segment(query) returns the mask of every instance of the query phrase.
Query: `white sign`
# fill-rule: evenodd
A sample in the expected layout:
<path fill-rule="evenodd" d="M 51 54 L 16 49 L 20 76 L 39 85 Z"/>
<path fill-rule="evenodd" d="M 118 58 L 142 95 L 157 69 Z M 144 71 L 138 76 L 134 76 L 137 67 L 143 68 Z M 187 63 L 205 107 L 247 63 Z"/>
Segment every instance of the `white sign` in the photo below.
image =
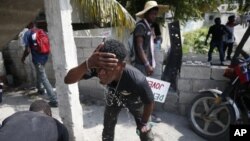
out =
<path fill-rule="evenodd" d="M 111 34 L 111 30 L 107 30 L 109 31 L 104 31 L 100 33 L 101 36 L 105 36 L 105 38 L 111 37 L 112 33 Z"/>
<path fill-rule="evenodd" d="M 164 103 L 169 89 L 170 83 L 165 81 L 160 80 L 148 77 L 147 76 L 147 80 L 149 84 L 149 87 L 150 85 L 152 91 L 154 95 L 154 100 L 158 102 Z"/>

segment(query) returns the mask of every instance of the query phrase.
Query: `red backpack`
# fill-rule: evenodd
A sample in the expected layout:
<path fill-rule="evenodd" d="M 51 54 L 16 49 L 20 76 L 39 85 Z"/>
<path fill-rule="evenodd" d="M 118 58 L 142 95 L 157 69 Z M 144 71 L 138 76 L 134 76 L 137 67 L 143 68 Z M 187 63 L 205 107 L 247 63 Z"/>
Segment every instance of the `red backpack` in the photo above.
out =
<path fill-rule="evenodd" d="M 48 35 L 41 29 L 34 29 L 36 30 L 32 30 L 33 34 L 36 34 L 36 38 L 35 42 L 37 43 L 34 43 L 34 48 L 38 53 L 43 54 L 49 54 L 50 52 L 50 45 Z"/>

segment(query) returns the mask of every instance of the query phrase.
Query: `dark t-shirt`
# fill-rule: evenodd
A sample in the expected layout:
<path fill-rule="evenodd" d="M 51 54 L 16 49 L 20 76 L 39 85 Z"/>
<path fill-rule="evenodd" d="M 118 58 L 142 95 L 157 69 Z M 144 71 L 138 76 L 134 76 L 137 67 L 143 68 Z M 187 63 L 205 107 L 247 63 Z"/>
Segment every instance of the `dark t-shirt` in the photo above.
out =
<path fill-rule="evenodd" d="M 210 27 L 208 33 L 208 34 L 212 34 L 212 37 L 211 42 L 222 42 L 223 40 L 223 35 L 226 34 L 227 30 L 225 26 L 223 25 L 214 25 Z"/>
<path fill-rule="evenodd" d="M 108 85 L 108 91 L 106 94 L 115 94 L 123 103 L 127 103 L 127 101 L 141 101 L 145 104 L 148 104 L 154 101 L 153 93 L 146 79 L 145 75 L 144 75 L 138 70 L 130 65 L 126 64 L 126 66 L 124 70 L 120 81 L 118 87 L 117 86 L 118 83 L 119 82 L 113 82 L 109 84 Z M 84 79 L 87 79 L 91 77 L 92 76 L 97 76 L 95 72 L 94 72 L 91 74 L 86 75 L 85 74 Z M 116 103 L 117 102 L 115 98 L 114 97 L 113 102 Z M 116 88 L 116 86 L 117 87 L 117 91 Z"/>
<path fill-rule="evenodd" d="M 155 22 L 155 23 L 152 24 L 151 27 L 154 28 L 155 36 L 161 36 L 160 25 L 159 24 Z"/>
<path fill-rule="evenodd" d="M 134 48 L 136 44 L 135 40 L 136 42 L 136 37 L 143 37 L 143 48 L 144 52 L 146 55 L 148 60 L 150 61 L 152 60 L 151 47 L 150 49 L 151 43 L 150 45 L 151 37 L 151 30 L 144 21 L 145 20 L 142 20 L 138 22 L 135 29 L 133 33 L 134 35 Z M 135 48 L 135 63 L 141 64 L 144 65 L 144 64 L 140 59 L 137 51 Z M 138 24 L 141 23 L 143 24 Z"/>
<path fill-rule="evenodd" d="M 69 141 L 68 131 L 67 130 L 65 126 L 55 119 L 44 114 L 37 112 L 25 111 L 21 111 L 23 112 L 18 112 L 10 116 L 4 120 L 1 127 L 0 128 L 0 141 Z"/>

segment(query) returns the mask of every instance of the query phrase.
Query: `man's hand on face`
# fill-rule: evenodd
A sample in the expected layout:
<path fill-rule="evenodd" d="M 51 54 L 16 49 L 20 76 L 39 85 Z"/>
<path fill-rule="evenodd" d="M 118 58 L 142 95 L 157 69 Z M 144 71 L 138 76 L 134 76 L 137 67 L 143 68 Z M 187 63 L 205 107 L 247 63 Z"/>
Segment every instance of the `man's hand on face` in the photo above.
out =
<path fill-rule="evenodd" d="M 116 54 L 111 53 L 101 52 L 98 51 L 105 45 L 101 44 L 100 44 L 93 53 L 88 60 L 88 61 L 89 68 L 101 68 L 109 70 L 113 70 L 115 66 L 116 68 L 118 61 L 118 60 L 115 55 Z"/>

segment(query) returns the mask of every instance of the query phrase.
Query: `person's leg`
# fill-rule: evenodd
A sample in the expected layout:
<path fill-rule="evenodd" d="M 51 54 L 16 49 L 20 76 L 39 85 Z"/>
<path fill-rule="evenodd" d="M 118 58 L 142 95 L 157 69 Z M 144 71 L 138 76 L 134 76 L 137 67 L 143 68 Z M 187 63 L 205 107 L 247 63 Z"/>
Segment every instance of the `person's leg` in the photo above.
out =
<path fill-rule="evenodd" d="M 51 105 L 55 104 L 53 105 L 57 106 L 57 100 L 56 95 L 55 95 L 52 87 L 48 79 L 47 78 L 45 70 L 44 65 L 40 64 L 36 64 L 37 70 L 38 70 L 38 74 L 40 78 L 40 80 L 46 90 L 47 94 L 49 98 L 50 102 L 49 104 Z"/>
<path fill-rule="evenodd" d="M 143 110 L 144 106 L 143 106 L 142 102 L 131 101 L 126 104 L 128 109 L 129 109 L 130 112 L 134 117 L 137 127 L 138 135 L 140 136 L 140 140 L 143 141 L 152 141 L 154 140 L 154 136 L 151 130 L 151 128 L 148 132 L 144 133 L 141 133 L 138 127 L 139 127 L 141 120 L 143 112 Z"/>
<path fill-rule="evenodd" d="M 210 44 L 210 47 L 208 53 L 208 61 L 209 63 L 212 59 L 212 55 L 215 45 L 212 41 Z"/>
<path fill-rule="evenodd" d="M 224 60 L 223 46 L 223 42 L 218 42 L 216 46 L 217 46 L 219 53 L 219 55 L 220 59 L 222 65 Z"/>
<path fill-rule="evenodd" d="M 43 85 L 42 82 L 41 75 L 39 69 L 39 65 L 38 64 L 34 64 L 36 72 L 36 79 L 37 77 L 36 82 L 36 86 L 38 90 L 38 93 L 43 95 L 44 93 L 45 95 L 45 90 Z"/>
<path fill-rule="evenodd" d="M 223 55 L 225 58 L 226 51 L 228 48 L 228 44 L 225 42 L 223 42 L 223 54 L 225 55 Z"/>
<path fill-rule="evenodd" d="M 227 60 L 231 60 L 231 55 L 233 47 L 233 43 L 228 43 L 228 47 L 227 56 Z"/>
<path fill-rule="evenodd" d="M 108 106 L 106 104 L 104 114 L 104 124 L 103 122 L 104 128 L 102 134 L 102 141 L 114 141 L 115 126 L 117 122 L 117 118 L 120 111 L 121 111 L 121 107 L 115 106 L 116 105 Z"/>

